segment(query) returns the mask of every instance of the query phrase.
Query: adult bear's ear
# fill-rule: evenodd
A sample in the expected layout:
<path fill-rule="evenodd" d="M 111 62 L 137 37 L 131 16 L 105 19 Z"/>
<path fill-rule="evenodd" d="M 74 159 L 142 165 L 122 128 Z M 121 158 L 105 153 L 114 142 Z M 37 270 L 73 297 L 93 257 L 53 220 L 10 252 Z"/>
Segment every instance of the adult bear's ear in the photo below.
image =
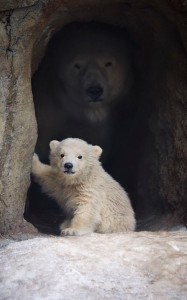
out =
<path fill-rule="evenodd" d="M 55 140 L 54 140 L 50 142 L 49 145 L 51 150 L 54 151 L 60 143 L 59 141 Z"/>
<path fill-rule="evenodd" d="M 103 151 L 101 147 L 97 146 L 93 146 L 94 153 L 96 154 L 97 158 L 101 158 L 100 157 Z"/>

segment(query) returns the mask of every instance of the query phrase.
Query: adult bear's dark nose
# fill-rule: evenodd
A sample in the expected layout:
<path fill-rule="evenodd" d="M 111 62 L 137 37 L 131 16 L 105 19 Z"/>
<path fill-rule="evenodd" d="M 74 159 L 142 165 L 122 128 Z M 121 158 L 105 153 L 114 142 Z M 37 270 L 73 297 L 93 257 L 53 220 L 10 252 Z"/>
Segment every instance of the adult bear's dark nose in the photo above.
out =
<path fill-rule="evenodd" d="M 100 86 L 89 86 L 91 87 L 87 88 L 86 92 L 89 97 L 90 97 L 91 101 L 98 102 L 96 101 L 101 101 L 101 98 L 100 97 L 103 93 L 103 88 Z"/>
<path fill-rule="evenodd" d="M 64 164 L 64 168 L 68 170 L 71 170 L 73 168 L 73 164 L 69 162 L 68 162 Z"/>

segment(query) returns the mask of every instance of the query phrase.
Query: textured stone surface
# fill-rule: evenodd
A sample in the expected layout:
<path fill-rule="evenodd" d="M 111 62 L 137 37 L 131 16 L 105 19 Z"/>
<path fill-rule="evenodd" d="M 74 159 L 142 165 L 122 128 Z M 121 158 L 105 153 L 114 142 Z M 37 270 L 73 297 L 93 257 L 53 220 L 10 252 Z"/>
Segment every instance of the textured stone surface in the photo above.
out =
<path fill-rule="evenodd" d="M 93 234 L 89 236 L 65 238 L 45 237 L 39 237 L 28 240 L 17 241 L 9 240 L 0 240 L 0 287 L 2 300 L 15 299 L 55 299 L 83 299 L 166 299 L 185 300 L 187 295 L 187 234 L 184 232 L 173 232 L 151 233 L 144 232 L 124 235 L 115 235 L 117 234 L 105 235 Z"/>
<path fill-rule="evenodd" d="M 0 5 L 0 11 L 11 10 L 19 8 L 28 7 L 33 5 L 38 1 L 36 0 L 1 0 Z"/>
<path fill-rule="evenodd" d="M 0 190 L 0 230 L 1 232 L 14 230 L 22 223 L 27 190 L 29 185 L 29 176 L 31 159 L 36 139 L 36 122 L 34 114 L 34 107 L 32 99 L 30 79 L 30 67 L 31 43 L 29 46 L 29 36 L 27 30 L 32 27 L 28 19 L 27 24 L 24 28 L 24 13 L 19 12 L 15 13 L 1 13 L 0 32 L 3 42 L 1 45 L 1 64 L 0 68 L 1 86 L 0 125 Z"/>

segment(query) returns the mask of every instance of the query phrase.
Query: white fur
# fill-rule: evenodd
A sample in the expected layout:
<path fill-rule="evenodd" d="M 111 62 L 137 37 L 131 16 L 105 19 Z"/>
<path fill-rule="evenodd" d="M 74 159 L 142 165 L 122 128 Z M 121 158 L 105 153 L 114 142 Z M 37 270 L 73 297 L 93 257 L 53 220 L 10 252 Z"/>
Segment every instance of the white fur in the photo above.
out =
<path fill-rule="evenodd" d="M 32 172 L 36 179 L 41 185 L 44 191 L 55 199 L 65 212 L 67 216 L 67 220 L 61 225 L 61 235 L 80 235 L 92 232 L 106 233 L 131 231 L 135 229 L 135 219 L 133 210 L 128 196 L 124 189 L 108 174 L 103 169 L 99 161 L 102 150 L 99 146 L 94 146 L 87 144 L 84 140 L 69 138 L 61 142 L 55 141 L 50 141 L 50 166 L 42 164 L 35 153 L 33 159 Z M 73 167 L 70 174 L 64 173 L 66 170 L 64 166 L 67 162 L 72 163 Z M 64 157 L 60 157 L 63 153 Z"/>

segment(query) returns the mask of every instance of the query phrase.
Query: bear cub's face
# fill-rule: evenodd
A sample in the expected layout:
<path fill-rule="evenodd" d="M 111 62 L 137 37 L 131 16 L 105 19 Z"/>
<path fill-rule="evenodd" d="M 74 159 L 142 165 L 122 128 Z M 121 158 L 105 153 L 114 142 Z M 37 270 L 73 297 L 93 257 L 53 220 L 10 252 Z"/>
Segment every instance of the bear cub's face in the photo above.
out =
<path fill-rule="evenodd" d="M 50 156 L 51 166 L 58 172 L 65 177 L 69 176 L 74 177 L 78 176 L 83 173 L 88 174 L 95 164 L 99 163 L 99 158 L 103 150 L 98 146 L 93 146 L 88 144 L 84 141 L 77 138 L 69 138 L 60 142 L 55 140 L 50 142 Z"/>

